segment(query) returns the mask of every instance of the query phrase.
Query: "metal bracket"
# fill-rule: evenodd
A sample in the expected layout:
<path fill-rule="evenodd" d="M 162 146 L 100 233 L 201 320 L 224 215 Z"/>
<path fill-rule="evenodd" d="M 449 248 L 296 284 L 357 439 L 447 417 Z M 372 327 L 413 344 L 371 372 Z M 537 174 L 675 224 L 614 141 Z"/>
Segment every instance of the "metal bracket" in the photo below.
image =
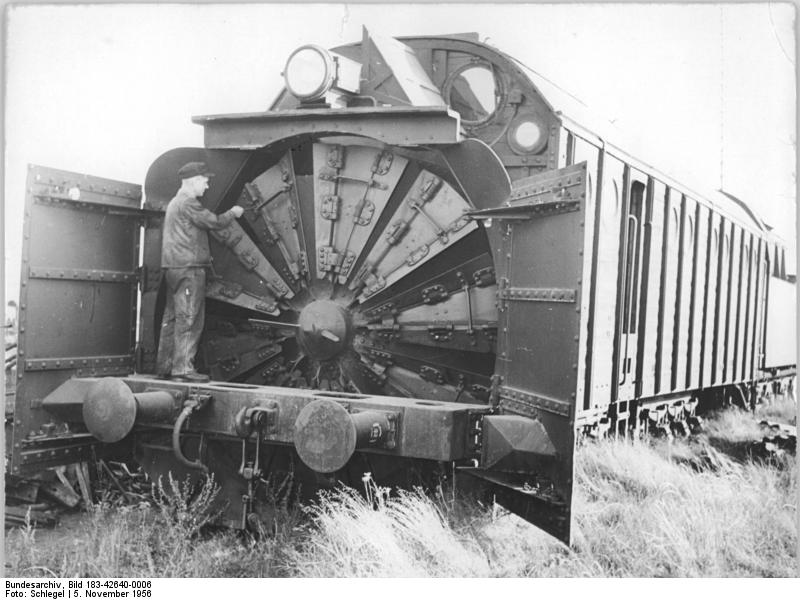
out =
<path fill-rule="evenodd" d="M 220 294 L 225 297 L 231 299 L 235 298 L 241 294 L 243 289 L 242 285 L 237 283 L 231 282 L 221 282 L 218 289 Z"/>
<path fill-rule="evenodd" d="M 573 289 L 551 288 L 524 288 L 504 287 L 498 291 L 498 298 L 508 301 L 528 301 L 549 302 L 574 303 L 576 299 L 576 291 Z"/>
<path fill-rule="evenodd" d="M 332 246 L 322 246 L 318 248 L 318 268 L 322 271 L 331 271 L 337 267 L 340 256 Z"/>
<path fill-rule="evenodd" d="M 454 333 L 454 325 L 451 323 L 442 323 L 436 322 L 428 326 L 428 334 L 435 342 L 446 342 L 452 340 Z"/>
<path fill-rule="evenodd" d="M 369 272 L 365 274 L 364 281 L 365 286 L 363 292 L 367 297 L 374 294 L 385 287 L 386 282 L 383 276 L 373 272 Z"/>
<path fill-rule="evenodd" d="M 134 354 L 126 355 L 91 357 L 65 357 L 41 359 L 25 359 L 24 364 L 25 370 L 30 371 L 63 370 L 81 368 L 85 369 L 89 368 L 93 369 L 104 368 L 108 369 L 113 368 L 119 369 L 128 368 L 132 366 L 134 359 Z"/>
<path fill-rule="evenodd" d="M 259 261 L 257 257 L 253 255 L 245 249 L 243 249 L 236 253 L 236 256 L 240 263 L 249 271 L 255 270 L 259 263 Z"/>
<path fill-rule="evenodd" d="M 480 288 L 489 286 L 495 283 L 495 272 L 494 267 L 485 267 L 474 272 L 472 277 L 475 286 Z"/>
<path fill-rule="evenodd" d="M 552 200 L 545 202 L 529 202 L 514 204 L 509 204 L 504 207 L 486 209 L 475 211 L 471 211 L 467 214 L 469 218 L 478 220 L 485 219 L 528 220 L 532 218 L 549 216 L 562 213 L 575 212 L 580 210 L 580 200 Z"/>
<path fill-rule="evenodd" d="M 236 415 L 234 421 L 234 427 L 236 432 L 239 437 L 245 438 L 250 436 L 254 429 L 273 429 L 277 423 L 278 417 L 278 407 L 277 403 L 273 402 L 266 406 L 258 406 L 246 408 L 242 408 Z"/>
<path fill-rule="evenodd" d="M 395 312 L 395 304 L 392 302 L 388 302 L 376 307 L 368 310 L 364 313 L 367 318 L 372 319 L 379 317 L 383 315 L 393 315 Z"/>
<path fill-rule="evenodd" d="M 121 205 L 103 203 L 71 198 L 67 195 L 55 194 L 39 194 L 32 194 L 37 203 L 50 205 L 64 208 L 102 212 L 112 215 L 126 217 L 143 220 L 150 218 L 161 218 L 165 215 L 163 211 L 143 208 L 139 208 Z"/>
<path fill-rule="evenodd" d="M 420 377 L 426 381 L 440 385 L 445 383 L 445 376 L 440 370 L 430 366 L 424 365 L 420 367 L 419 373 Z"/>
<path fill-rule="evenodd" d="M 31 279 L 38 279 L 92 281 L 99 281 L 115 283 L 127 283 L 139 281 L 139 273 L 135 272 L 77 269 L 70 269 L 31 267 L 28 274 Z"/>
<path fill-rule="evenodd" d="M 448 298 L 449 294 L 445 286 L 441 284 L 436 284 L 422 290 L 421 294 L 423 303 L 428 304 L 436 304 Z"/>
<path fill-rule="evenodd" d="M 375 161 L 372 167 L 372 173 L 379 175 L 387 175 L 390 169 L 393 159 L 393 154 L 387 151 L 383 151 L 376 156 Z"/>
<path fill-rule="evenodd" d="M 443 181 L 439 178 L 435 176 L 432 176 L 422 182 L 419 189 L 420 193 L 419 198 L 419 203 L 423 204 L 428 202 L 436 195 L 443 185 Z"/>
<path fill-rule="evenodd" d="M 212 235 L 219 241 L 226 246 L 233 248 L 240 242 L 243 237 L 242 233 L 229 226 L 218 230 L 212 230 Z"/>
<path fill-rule="evenodd" d="M 279 278 L 274 278 L 266 283 L 268 288 L 280 298 L 282 298 L 289 294 L 290 290 L 288 286 Z"/>
<path fill-rule="evenodd" d="M 538 395 L 501 385 L 499 389 L 500 406 L 509 412 L 525 416 L 534 418 L 538 416 L 538 411 L 541 410 L 565 417 L 569 417 L 571 408 L 571 403 L 561 400 Z"/>
<path fill-rule="evenodd" d="M 344 147 L 340 145 L 333 145 L 329 148 L 326 162 L 328 166 L 337 170 L 343 168 L 344 164 Z"/>
<path fill-rule="evenodd" d="M 320 204 L 320 214 L 322 218 L 333 221 L 337 220 L 339 216 L 340 198 L 335 195 L 325 195 Z"/>
<path fill-rule="evenodd" d="M 365 348 L 365 352 L 369 357 L 371 359 L 377 363 L 385 367 L 393 365 L 393 359 L 390 353 L 381 351 L 373 348 Z"/>
<path fill-rule="evenodd" d="M 414 266 L 427 256 L 429 252 L 429 248 L 427 245 L 423 245 L 410 253 L 404 262 L 409 266 Z"/>
<path fill-rule="evenodd" d="M 386 235 L 387 243 L 391 246 L 397 245 L 403 238 L 410 228 L 410 224 L 406 221 L 395 221 L 387 230 Z"/>
<path fill-rule="evenodd" d="M 336 270 L 342 278 L 346 278 L 355 261 L 356 257 L 355 252 L 348 251 L 342 257 L 340 254 L 340 263 L 342 264 L 337 265 Z"/>
<path fill-rule="evenodd" d="M 370 224 L 374 215 L 375 209 L 375 204 L 368 200 L 364 200 L 361 210 L 356 214 L 353 215 L 353 220 L 356 225 L 365 226 Z"/>
<path fill-rule="evenodd" d="M 382 190 L 386 190 L 389 188 L 386 184 L 370 179 L 369 180 L 335 173 L 336 172 L 325 171 L 321 171 L 319 175 L 320 180 L 332 182 L 348 181 L 365 184 L 369 188 L 373 187 Z"/>

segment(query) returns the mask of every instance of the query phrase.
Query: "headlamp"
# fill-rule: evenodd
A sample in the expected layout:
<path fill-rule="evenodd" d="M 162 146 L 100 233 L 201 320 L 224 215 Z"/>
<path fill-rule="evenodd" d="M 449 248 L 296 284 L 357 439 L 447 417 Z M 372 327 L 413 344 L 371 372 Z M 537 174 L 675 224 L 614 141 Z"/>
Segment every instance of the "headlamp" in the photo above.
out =
<path fill-rule="evenodd" d="M 312 45 L 306 45 L 297 49 L 289 56 L 284 71 L 284 75 L 287 88 L 295 96 L 304 100 L 310 100 L 322 97 L 332 86 L 335 75 L 335 67 L 333 59 L 328 51 L 318 46 Z"/>
<path fill-rule="evenodd" d="M 289 56 L 284 71 L 284 77 L 287 89 L 293 95 L 303 101 L 310 101 L 322 99 L 331 89 L 341 92 L 357 93 L 359 89 L 359 82 L 360 64 L 316 45 L 305 45 L 298 48 Z"/>

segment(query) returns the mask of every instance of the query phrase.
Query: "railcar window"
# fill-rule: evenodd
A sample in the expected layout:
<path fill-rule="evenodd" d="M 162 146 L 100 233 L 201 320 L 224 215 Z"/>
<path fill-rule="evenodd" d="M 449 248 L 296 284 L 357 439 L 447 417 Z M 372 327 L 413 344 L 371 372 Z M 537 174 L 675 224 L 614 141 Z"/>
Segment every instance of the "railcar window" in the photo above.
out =
<path fill-rule="evenodd" d="M 730 241 L 729 235 L 726 231 L 723 238 L 722 257 L 722 268 L 724 269 L 728 264 L 729 251 Z"/>
<path fill-rule="evenodd" d="M 541 149 L 546 141 L 542 128 L 536 122 L 529 120 L 525 120 L 520 123 L 513 129 L 511 138 L 513 148 L 523 153 L 527 153 L 537 151 Z"/>
<path fill-rule="evenodd" d="M 613 198 L 605 198 L 601 201 L 602 217 L 602 225 L 610 230 L 614 230 L 618 224 L 619 220 L 618 216 L 619 212 L 620 198 L 619 187 L 616 180 L 613 180 Z"/>
<path fill-rule="evenodd" d="M 645 190 L 644 183 L 637 181 L 632 183 L 628 214 L 627 256 L 626 265 L 625 292 L 625 307 L 623 323 L 623 333 L 636 333 L 640 261 L 643 228 L 642 213 Z"/>
<path fill-rule="evenodd" d="M 448 99 L 448 104 L 461 115 L 463 121 L 474 124 L 485 122 L 492 116 L 498 105 L 499 93 L 497 80 L 491 67 L 486 64 L 470 65 L 456 73 L 449 86 Z M 526 130 L 522 133 L 526 136 L 532 132 Z"/>

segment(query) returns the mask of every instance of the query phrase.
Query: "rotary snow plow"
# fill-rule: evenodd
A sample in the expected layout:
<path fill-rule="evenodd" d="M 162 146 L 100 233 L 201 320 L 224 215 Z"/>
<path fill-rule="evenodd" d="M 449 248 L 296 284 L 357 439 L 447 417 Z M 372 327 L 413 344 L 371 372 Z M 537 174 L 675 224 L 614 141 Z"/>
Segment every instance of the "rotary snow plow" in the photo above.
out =
<path fill-rule="evenodd" d="M 87 459 L 89 450 L 138 461 L 152 477 L 214 474 L 228 525 L 245 528 L 270 517 L 269 481 L 292 476 L 307 493 L 341 482 L 359 487 L 366 471 L 381 485 L 413 486 L 441 473 L 480 483 L 503 505 L 569 544 L 577 360 L 581 301 L 573 282 L 583 277 L 585 165 L 552 172 L 531 184 L 536 190 L 511 199 L 509 173 L 495 152 L 482 141 L 465 138 L 458 113 L 449 108 L 412 52 L 401 53 L 403 44 L 366 38 L 363 44 L 346 51 L 352 60 L 360 51 L 362 72 L 382 68 L 406 100 L 388 103 L 379 86 L 348 91 L 346 80 L 304 94 L 287 64 L 287 90 L 269 112 L 194 118 L 205 130 L 205 148 L 180 148 L 166 152 L 152 164 L 145 182 L 145 204 L 136 186 L 32 166 L 29 176 L 15 423 L 9 451 L 11 473 L 22 476 L 43 468 Z M 176 190 L 179 166 L 202 159 L 216 175 L 201 202 L 214 213 L 242 205 L 244 217 L 209 235 L 213 264 L 207 284 L 206 324 L 196 365 L 213 381 L 198 385 L 155 378 L 155 357 L 165 296 L 160 260 L 162 212 Z M 340 76 L 348 59 L 334 55 Z M 141 230 L 143 262 L 138 262 Z"/>

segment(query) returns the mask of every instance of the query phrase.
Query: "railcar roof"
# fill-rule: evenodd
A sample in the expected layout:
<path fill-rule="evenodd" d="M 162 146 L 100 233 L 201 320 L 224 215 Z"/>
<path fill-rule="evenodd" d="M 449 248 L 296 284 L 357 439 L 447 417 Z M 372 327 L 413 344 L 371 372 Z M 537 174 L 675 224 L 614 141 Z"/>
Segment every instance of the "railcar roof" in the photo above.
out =
<path fill-rule="evenodd" d="M 505 56 L 511 60 L 527 75 L 553 110 L 566 120 L 568 125 L 573 124 L 600 139 L 608 146 L 613 148 L 612 153 L 616 154 L 634 166 L 650 173 L 672 187 L 683 188 L 697 199 L 702 199 L 713 206 L 745 223 L 750 223 L 760 230 L 767 231 L 771 228 L 755 210 L 744 201 L 726 192 L 719 190 L 707 190 L 705 185 L 698 182 L 688 181 L 686 176 L 675 177 L 655 167 L 642 157 L 647 153 L 639 150 L 639 144 L 628 138 L 622 130 L 590 108 L 577 97 L 560 87 L 551 80 L 510 56 Z"/>

